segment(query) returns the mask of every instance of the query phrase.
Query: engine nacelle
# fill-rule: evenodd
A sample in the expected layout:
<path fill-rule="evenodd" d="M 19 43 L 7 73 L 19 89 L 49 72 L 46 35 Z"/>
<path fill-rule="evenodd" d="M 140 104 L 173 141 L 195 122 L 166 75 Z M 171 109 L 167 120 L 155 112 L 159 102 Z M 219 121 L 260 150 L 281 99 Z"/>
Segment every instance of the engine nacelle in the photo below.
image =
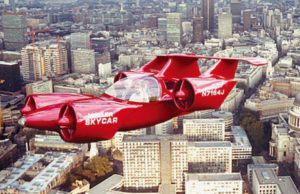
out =
<path fill-rule="evenodd" d="M 91 99 L 73 102 L 68 103 L 60 109 L 58 124 L 59 128 L 59 132 L 61 136 L 65 141 L 70 142 L 82 143 L 103 140 L 107 140 L 112 138 L 116 132 L 120 127 L 120 119 L 118 116 L 118 107 L 113 107 L 108 103 L 96 98 Z"/>
<path fill-rule="evenodd" d="M 210 80 L 204 80 L 200 78 L 186 78 L 178 81 L 175 85 L 173 92 L 173 96 L 174 102 L 178 109 L 185 111 L 191 111 L 207 109 L 219 109 L 222 104 L 227 96 L 236 84 L 236 80 L 218 80 L 214 79 Z"/>
<path fill-rule="evenodd" d="M 38 109 L 51 105 L 56 104 L 66 103 L 71 101 L 78 100 L 87 99 L 92 98 L 92 96 L 79 94 L 74 94 L 56 93 L 53 93 L 49 94 L 36 94 L 30 95 L 26 98 L 24 107 L 21 109 L 21 113 L 24 114 L 26 114 L 35 110 Z"/>

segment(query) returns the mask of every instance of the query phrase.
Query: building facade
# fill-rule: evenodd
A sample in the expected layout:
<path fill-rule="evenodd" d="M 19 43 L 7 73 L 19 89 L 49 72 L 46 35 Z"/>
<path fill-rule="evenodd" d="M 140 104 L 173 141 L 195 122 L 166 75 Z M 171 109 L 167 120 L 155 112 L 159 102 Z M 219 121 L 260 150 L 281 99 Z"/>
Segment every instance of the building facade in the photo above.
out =
<path fill-rule="evenodd" d="M 243 192 L 243 180 L 240 173 L 188 173 L 186 174 L 185 183 L 185 193 L 188 194 L 218 194 L 222 193 L 231 194 L 242 194 Z"/>
<path fill-rule="evenodd" d="M 193 172 L 206 173 L 224 173 L 222 172 L 231 173 L 232 171 L 232 147 L 230 141 L 200 141 L 198 142 L 189 142 L 188 145 L 188 155 L 187 153 L 188 159 L 189 171 Z"/>
<path fill-rule="evenodd" d="M 177 192 L 182 192 L 184 189 L 184 176 L 183 172 L 187 170 L 187 138 L 181 135 L 164 136 L 166 135 L 159 136 L 149 135 L 147 136 L 124 136 L 123 144 L 124 148 L 124 166 L 123 170 L 124 176 L 124 188 L 132 190 L 140 191 L 144 190 L 157 191 L 160 184 L 163 185 L 175 186 Z"/>

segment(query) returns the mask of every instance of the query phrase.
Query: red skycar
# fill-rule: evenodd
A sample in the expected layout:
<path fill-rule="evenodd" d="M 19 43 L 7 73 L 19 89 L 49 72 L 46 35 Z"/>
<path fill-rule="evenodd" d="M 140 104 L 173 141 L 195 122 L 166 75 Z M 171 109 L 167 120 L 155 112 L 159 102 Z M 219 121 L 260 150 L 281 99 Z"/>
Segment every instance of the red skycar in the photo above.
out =
<path fill-rule="evenodd" d="M 134 71 L 121 72 L 115 76 L 115 83 L 103 94 L 99 97 L 77 94 L 61 94 L 57 93 L 49 94 L 35 94 L 27 97 L 24 108 L 22 108 L 21 112 L 23 116 L 19 121 L 20 125 L 45 130 L 57 131 L 66 142 L 88 142 L 111 139 L 117 131 L 127 131 L 151 126 L 170 119 L 177 116 L 193 112 L 197 110 L 214 109 L 218 109 L 237 82 L 234 78 L 238 63 L 241 60 L 254 65 L 264 65 L 268 61 L 258 58 L 230 58 L 175 54 L 173 55 L 158 56 L 138 70 Z M 214 59 L 219 61 L 207 71 L 202 74 L 199 72 L 198 59 Z"/>

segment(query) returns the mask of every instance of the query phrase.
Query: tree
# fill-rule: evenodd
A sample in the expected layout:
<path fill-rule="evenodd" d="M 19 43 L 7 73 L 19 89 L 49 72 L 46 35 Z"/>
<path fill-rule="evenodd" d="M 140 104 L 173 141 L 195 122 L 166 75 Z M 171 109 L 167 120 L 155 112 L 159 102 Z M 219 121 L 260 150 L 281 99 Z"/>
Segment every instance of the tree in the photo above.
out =
<path fill-rule="evenodd" d="M 249 111 L 246 111 L 242 113 L 240 117 L 240 124 L 246 131 L 252 144 L 253 150 L 256 153 L 260 153 L 262 150 L 263 146 L 265 142 L 264 135 L 264 127 L 256 115 Z"/>
<path fill-rule="evenodd" d="M 109 162 L 108 158 L 106 157 L 96 156 L 90 159 L 90 160 L 85 167 L 85 169 L 89 170 L 94 173 L 96 173 L 97 176 L 103 176 L 107 174 L 112 172 L 113 170 L 112 166 Z"/>
<path fill-rule="evenodd" d="M 123 155 L 121 151 L 117 149 L 114 151 L 113 150 L 113 154 L 111 155 L 113 155 L 113 159 L 117 160 L 122 161 L 123 157 Z"/>

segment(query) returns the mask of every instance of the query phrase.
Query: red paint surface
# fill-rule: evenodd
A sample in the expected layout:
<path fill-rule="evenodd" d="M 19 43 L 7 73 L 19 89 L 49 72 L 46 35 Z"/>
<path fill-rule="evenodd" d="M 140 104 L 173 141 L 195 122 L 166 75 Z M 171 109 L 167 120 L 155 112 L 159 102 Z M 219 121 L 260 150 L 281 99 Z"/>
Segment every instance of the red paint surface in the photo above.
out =
<path fill-rule="evenodd" d="M 45 130 L 57 131 L 65 141 L 72 142 L 88 142 L 111 139 L 117 131 L 124 131 L 142 128 L 154 125 L 160 123 L 177 116 L 193 112 L 197 110 L 214 109 L 218 109 L 235 85 L 234 75 L 239 61 L 243 61 L 256 65 L 263 65 L 267 63 L 267 60 L 256 58 L 247 58 L 243 59 L 235 58 L 209 57 L 177 54 L 173 55 L 159 56 L 145 65 L 139 70 L 135 71 L 121 72 L 115 76 L 115 81 L 128 77 L 140 78 L 144 76 L 151 76 L 157 80 L 161 91 L 160 95 L 156 101 L 144 102 L 134 102 L 127 100 L 123 100 L 104 94 L 99 97 L 95 97 L 78 94 L 61 94 L 57 93 L 51 94 L 32 95 L 28 96 L 24 107 L 21 111 L 26 120 L 25 125 L 29 127 Z M 215 59 L 220 60 L 211 68 L 202 74 L 200 73 L 197 61 L 200 59 Z"/>

